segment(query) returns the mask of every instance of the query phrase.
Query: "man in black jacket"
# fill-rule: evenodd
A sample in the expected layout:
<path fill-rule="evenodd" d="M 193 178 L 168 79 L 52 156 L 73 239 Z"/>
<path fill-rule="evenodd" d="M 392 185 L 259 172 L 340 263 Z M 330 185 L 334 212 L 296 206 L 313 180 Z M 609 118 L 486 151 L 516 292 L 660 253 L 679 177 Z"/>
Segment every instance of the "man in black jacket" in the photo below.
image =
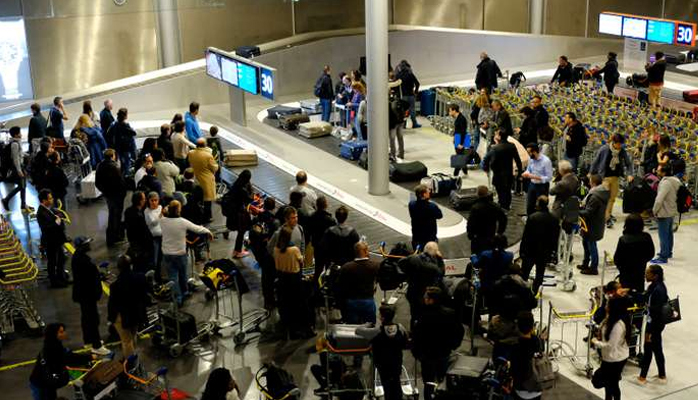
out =
<path fill-rule="evenodd" d="M 111 99 L 104 100 L 104 108 L 100 112 L 100 124 L 102 131 L 103 135 L 106 136 L 109 129 L 112 124 L 115 120 L 115 119 L 112 113 L 113 103 Z"/>
<path fill-rule="evenodd" d="M 117 121 L 111 125 L 105 137 L 109 147 L 115 150 L 119 158 L 121 166 L 121 172 L 125 177 L 129 174 L 132 163 L 136 160 L 136 153 L 137 149 L 135 140 L 136 134 L 135 130 L 131 128 L 127 121 L 128 115 L 128 109 L 122 108 L 117 111 Z"/>
<path fill-rule="evenodd" d="M 148 301 L 148 289 L 144 275 L 132 272 L 132 263 L 130 257 L 122 254 L 117 261 L 117 266 L 119 274 L 115 282 L 110 285 L 110 294 L 108 304 L 108 321 L 112 323 L 119 335 L 121 341 L 122 355 L 124 359 L 135 353 L 137 331 L 141 324 L 146 321 L 146 308 Z"/>
<path fill-rule="evenodd" d="M 10 165 L 6 168 L 8 175 L 6 180 L 17 185 L 7 193 L 6 197 L 2 198 L 2 203 L 6 212 L 10 212 L 10 200 L 18 193 L 20 194 L 21 206 L 22 212 L 28 214 L 35 210 L 26 204 L 26 194 L 27 174 L 24 162 L 24 157 L 22 149 L 22 137 L 20 127 L 14 126 L 9 129 L 11 140 L 6 146 L 10 146 L 10 160 Z"/>
<path fill-rule="evenodd" d="M 66 287 L 67 283 L 64 269 L 65 259 L 63 251 L 63 246 L 67 239 L 65 232 L 65 224 L 58 211 L 53 208 L 53 196 L 50 190 L 44 189 L 39 192 L 39 199 L 40 205 L 36 214 L 38 223 L 42 232 L 41 243 L 45 250 L 47 261 L 47 270 L 49 277 L 51 287 L 57 288 Z"/>
<path fill-rule="evenodd" d="M 579 159 L 587 142 L 587 136 L 585 126 L 579 121 L 578 121 L 575 113 L 570 111 L 570 112 L 565 113 L 564 118 L 565 127 L 564 132 L 566 143 L 565 153 L 564 157 L 571 163 L 574 172 L 577 172 Z"/>
<path fill-rule="evenodd" d="M 549 114 L 542 103 L 542 97 L 539 95 L 534 95 L 531 101 L 531 108 L 533 109 L 534 113 L 535 128 L 539 138 L 542 130 L 549 127 Z M 545 140 L 550 140 L 546 138 Z"/>
<path fill-rule="evenodd" d="M 430 201 L 430 190 L 424 185 L 419 184 L 415 189 L 415 193 L 416 199 L 411 201 L 408 206 L 411 220 L 412 234 L 412 246 L 415 251 L 418 247 L 423 249 L 427 242 L 438 241 L 437 236 L 437 220 L 442 218 L 443 214 L 438 205 Z"/>
<path fill-rule="evenodd" d="M 467 140 L 468 130 L 468 125 L 466 117 L 462 113 L 458 105 L 456 104 L 448 104 L 448 112 L 450 117 L 454 118 L 454 148 L 456 154 L 468 154 L 471 148 L 474 144 L 473 140 Z M 462 170 L 467 177 L 468 173 L 467 164 L 470 160 L 466 157 L 466 164 L 465 168 L 455 167 L 453 164 L 454 170 L 453 175 L 457 177 Z M 473 135 L 477 133 L 479 136 L 479 132 L 474 132 Z"/>
<path fill-rule="evenodd" d="M 348 216 L 348 209 L 343 206 L 339 206 L 335 212 L 335 217 L 337 221 L 337 225 L 331 227 L 324 232 L 321 246 L 326 249 L 332 249 L 328 255 L 327 260 L 328 264 L 333 263 L 340 266 L 350 261 L 354 258 L 354 246 L 360 239 L 358 232 L 346 223 Z"/>
<path fill-rule="evenodd" d="M 317 282 L 317 280 L 327 264 L 328 250 L 323 247 L 322 242 L 323 236 L 326 231 L 337 223 L 332 214 L 327 211 L 328 206 L 327 197 L 320 195 L 316 201 L 316 211 L 309 217 L 309 229 L 305 232 L 310 236 L 309 240 L 313 247 L 315 259 L 315 269 L 314 282 Z"/>
<path fill-rule="evenodd" d="M 140 272 L 144 272 L 143 269 L 147 267 L 153 240 L 145 220 L 144 211 L 146 204 L 146 197 L 144 192 L 137 191 L 132 194 L 131 202 L 131 206 L 126 209 L 124 213 L 124 223 L 129 244 L 129 249 L 128 251 L 134 262 L 136 269 L 140 269 Z"/>
<path fill-rule="evenodd" d="M 424 399 L 431 399 L 437 383 L 445 377 L 451 352 L 457 349 L 461 344 L 464 334 L 464 327 L 456 316 L 454 311 L 441 305 L 443 294 L 441 289 L 434 287 L 428 287 L 424 297 L 424 306 L 422 315 L 416 322 L 412 331 L 413 343 L 413 353 L 416 359 L 420 361 L 424 386 Z"/>
<path fill-rule="evenodd" d="M 352 324 L 360 324 L 371 323 L 375 324 L 376 320 L 376 307 L 374 298 L 377 276 L 379 268 L 379 263 L 370 259 L 368 245 L 361 241 L 355 244 L 354 248 L 356 256 L 353 260 L 348 262 L 341 266 L 336 283 L 337 297 L 343 301 L 343 305 L 342 316 L 345 323 Z"/>
<path fill-rule="evenodd" d="M 507 141 L 509 132 L 500 129 L 495 132 L 495 144 L 486 155 L 483 161 L 483 169 L 487 172 L 492 172 L 492 183 L 497 191 L 499 204 L 507 212 L 510 208 L 512 195 L 511 194 L 514 177 L 512 167 L 514 163 L 519 174 L 523 171 L 521 160 L 515 145 Z"/>
<path fill-rule="evenodd" d="M 666 61 L 664 57 L 664 53 L 660 51 L 655 53 L 655 63 L 648 63 L 645 67 L 649 84 L 649 103 L 653 106 L 659 105 L 659 101 L 661 98 L 661 94 L 664 83 L 664 77 L 666 69 Z"/>
<path fill-rule="evenodd" d="M 484 88 L 489 94 L 498 87 L 497 80 L 498 77 L 503 77 L 502 73 L 496 62 L 490 58 L 486 52 L 482 52 L 480 55 L 481 62 L 477 65 L 477 71 L 475 81 L 476 86 L 478 91 Z"/>
<path fill-rule="evenodd" d="M 603 74 L 603 79 L 607 89 L 607 94 L 613 94 L 614 89 L 617 84 L 619 80 L 620 75 L 618 69 L 617 54 L 614 52 L 609 52 L 604 67 L 597 71 L 597 75 Z"/>
<path fill-rule="evenodd" d="M 557 82 L 561 86 L 569 86 L 574 83 L 573 78 L 573 67 L 571 63 L 569 63 L 567 56 L 563 55 L 559 57 L 559 64 L 550 82 L 551 84 Z"/>
<path fill-rule="evenodd" d="M 170 137 L 171 135 L 171 125 L 166 123 L 160 127 L 160 135 L 157 139 L 157 148 L 162 150 L 167 160 L 174 161 L 174 151 L 173 144 Z"/>
<path fill-rule="evenodd" d="M 492 100 L 492 109 L 494 113 L 492 119 L 497 128 L 507 133 L 507 135 L 512 135 L 513 131 L 512 125 L 509 113 L 503 108 L 501 101 L 497 100 Z"/>
<path fill-rule="evenodd" d="M 92 238 L 83 236 L 79 236 L 74 239 L 75 251 L 72 257 L 71 265 L 73 274 L 73 287 L 72 298 L 74 302 L 80 304 L 81 314 L 81 324 L 84 343 L 92 347 L 91 351 L 98 355 L 107 355 L 111 352 L 102 345 L 99 331 L 100 321 L 100 316 L 98 311 L 97 304 L 101 298 L 102 294 L 101 274 L 98 268 L 93 262 L 88 253 L 91 250 L 90 245 Z"/>
<path fill-rule="evenodd" d="M 322 75 L 318 79 L 315 85 L 314 91 L 315 96 L 319 98 L 322 110 L 322 121 L 330 122 L 330 120 L 332 101 L 334 97 L 334 91 L 332 83 L 331 72 L 331 67 L 325 64 Z"/>
<path fill-rule="evenodd" d="M 488 189 L 486 186 L 479 186 L 477 189 L 478 198 L 472 208 L 467 221 L 467 230 L 468 238 L 471 242 L 471 253 L 475 255 L 479 254 L 485 250 L 493 249 L 493 240 L 496 234 L 504 234 L 508 223 L 506 213 L 498 205 L 493 202 Z"/>
<path fill-rule="evenodd" d="M 417 121 L 415 107 L 416 97 L 419 92 L 420 83 L 417 79 L 413 72 L 410 64 L 406 60 L 402 60 L 396 69 L 396 79 L 401 80 L 401 85 L 402 99 L 409 103 L 409 112 L 412 123 L 412 128 L 415 129 L 422 127 Z"/>
<path fill-rule="evenodd" d="M 533 292 L 537 293 L 543 282 L 544 275 L 547 264 L 551 261 L 552 254 L 556 250 L 559 237 L 560 225 L 558 219 L 551 214 L 548 209 L 548 196 L 541 196 L 537 199 L 536 206 L 536 211 L 527 218 L 520 247 L 520 255 L 522 259 L 521 275 L 527 282 L 532 269 L 535 264 L 536 272 L 532 287 Z"/>
<path fill-rule="evenodd" d="M 105 158 L 98 166 L 96 171 L 95 184 L 97 188 L 104 196 L 106 200 L 109 214 L 108 219 L 108 225 L 106 231 L 106 242 L 108 246 L 112 246 L 118 242 L 123 241 L 122 216 L 125 196 L 127 191 L 126 184 L 116 161 L 116 152 L 112 149 L 107 149 L 104 153 Z"/>
<path fill-rule="evenodd" d="M 30 120 L 28 130 L 29 152 L 30 156 L 34 154 L 33 152 L 34 148 L 32 143 L 33 139 L 42 138 L 46 137 L 47 120 L 42 116 L 40 106 L 38 103 L 32 103 L 31 108 L 32 116 Z"/>

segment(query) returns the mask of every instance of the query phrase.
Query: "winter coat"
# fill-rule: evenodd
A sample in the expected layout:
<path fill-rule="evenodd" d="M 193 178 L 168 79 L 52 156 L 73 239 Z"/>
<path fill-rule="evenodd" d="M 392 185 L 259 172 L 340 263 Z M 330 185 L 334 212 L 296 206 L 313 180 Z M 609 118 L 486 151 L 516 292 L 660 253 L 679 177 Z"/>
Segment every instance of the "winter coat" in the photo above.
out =
<path fill-rule="evenodd" d="M 203 148 L 199 147 L 189 153 L 188 158 L 189 164 L 194 171 L 195 178 L 197 182 L 203 190 L 204 196 L 204 201 L 211 202 L 216 200 L 216 191 L 215 174 L 219 167 L 212 154 L 208 148 Z"/>
<path fill-rule="evenodd" d="M 605 212 L 610 196 L 610 191 L 602 184 L 591 189 L 585 200 L 585 205 L 580 211 L 580 217 L 584 218 L 588 231 L 582 235 L 597 242 L 603 238 L 606 224 L 605 217 Z"/>

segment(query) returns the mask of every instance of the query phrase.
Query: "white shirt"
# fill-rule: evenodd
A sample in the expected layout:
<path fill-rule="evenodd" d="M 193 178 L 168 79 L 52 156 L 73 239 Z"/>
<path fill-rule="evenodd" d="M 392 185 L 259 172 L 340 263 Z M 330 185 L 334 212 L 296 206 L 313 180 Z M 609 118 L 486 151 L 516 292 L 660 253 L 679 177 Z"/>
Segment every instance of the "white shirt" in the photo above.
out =
<path fill-rule="evenodd" d="M 187 231 L 191 231 L 195 233 L 204 234 L 210 234 L 210 231 L 206 228 L 195 224 L 181 217 L 175 218 L 166 217 L 161 219 L 160 222 L 162 233 L 162 251 L 163 255 L 186 255 L 186 235 Z"/>
<path fill-rule="evenodd" d="M 601 350 L 602 360 L 608 362 L 617 362 L 625 360 L 629 357 L 629 350 L 625 336 L 626 330 L 625 323 L 620 319 L 612 328 L 608 341 L 593 339 L 593 344 Z M 602 326 L 603 335 L 605 336 L 606 327 Z"/>
<path fill-rule="evenodd" d="M 146 170 L 144 167 L 140 167 L 135 173 L 134 178 L 134 182 L 137 187 L 138 184 L 141 180 L 147 173 L 146 174 Z"/>
<path fill-rule="evenodd" d="M 146 208 L 144 212 L 146 223 L 150 231 L 152 236 L 157 237 L 162 237 L 162 231 L 160 222 L 162 217 L 162 207 L 160 204 L 156 209 Z"/>

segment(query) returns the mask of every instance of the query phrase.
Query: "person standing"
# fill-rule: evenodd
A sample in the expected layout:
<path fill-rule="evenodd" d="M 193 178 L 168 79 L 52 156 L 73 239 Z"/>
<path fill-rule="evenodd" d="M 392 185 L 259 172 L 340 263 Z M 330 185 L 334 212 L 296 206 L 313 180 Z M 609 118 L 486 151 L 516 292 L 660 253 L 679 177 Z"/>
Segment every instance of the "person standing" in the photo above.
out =
<path fill-rule="evenodd" d="M 598 265 L 599 261 L 597 243 L 603 238 L 605 229 L 604 218 L 604 212 L 610 197 L 610 192 L 602 183 L 600 175 L 592 174 L 590 178 L 591 189 L 583 202 L 583 206 L 580 210 L 580 216 L 586 222 L 587 230 L 582 232 L 582 240 L 584 251 L 584 256 L 582 264 L 578 267 L 583 275 L 598 275 Z"/>
<path fill-rule="evenodd" d="M 538 144 L 534 143 L 531 143 L 526 146 L 530 157 L 526 171 L 522 175 L 523 178 L 531 180 L 528 186 L 526 210 L 527 215 L 532 214 L 535 210 L 536 201 L 539 196 L 548 195 L 552 176 L 552 162 L 547 156 L 541 153 Z"/>
<path fill-rule="evenodd" d="M 56 288 L 67 287 L 67 281 L 64 269 L 65 258 L 63 250 L 63 246 L 67 239 L 65 232 L 65 224 L 58 211 L 53 208 L 53 196 L 50 190 L 44 189 L 39 192 L 40 205 L 37 214 L 37 221 L 42 232 L 41 243 L 45 250 L 47 262 L 47 270 L 51 287 Z"/>
<path fill-rule="evenodd" d="M 329 249 L 325 249 L 322 244 L 323 235 L 328 229 L 337 224 L 335 218 L 327 211 L 328 205 L 326 196 L 319 196 L 316 202 L 316 211 L 309 217 L 309 228 L 306 233 L 310 236 L 309 241 L 313 245 L 315 260 L 315 269 L 314 282 L 316 282 L 327 264 L 328 255 Z"/>
<path fill-rule="evenodd" d="M 498 87 L 497 78 L 503 77 L 502 73 L 496 62 L 490 58 L 486 52 L 482 52 L 480 55 L 480 62 L 477 66 L 477 70 L 476 74 L 475 83 L 478 91 L 482 89 L 486 90 L 488 94 Z"/>
<path fill-rule="evenodd" d="M 348 209 L 344 206 L 339 206 L 335 212 L 335 218 L 338 224 L 331 227 L 326 230 L 323 236 L 321 244 L 322 248 L 332 250 L 325 254 L 329 255 L 326 260 L 328 264 L 333 263 L 336 265 L 343 265 L 354 258 L 354 245 L 360 241 L 360 237 L 356 229 L 346 223 L 348 216 Z"/>
<path fill-rule="evenodd" d="M 65 198 L 67 194 L 67 189 L 69 185 L 69 180 L 62 166 L 60 156 L 58 152 L 54 152 L 48 155 L 48 163 L 45 174 L 45 187 L 51 190 L 54 196 L 54 199 L 59 208 L 65 210 L 67 207 Z"/>
<path fill-rule="evenodd" d="M 575 113 L 570 111 L 564 114 L 564 121 L 565 127 L 563 133 L 565 137 L 565 151 L 564 158 L 572 164 L 573 171 L 577 172 L 579 164 L 579 159 L 587 142 L 587 136 L 585 127 L 578 121 Z"/>
<path fill-rule="evenodd" d="M 185 112 L 184 119 L 187 139 L 194 144 L 200 138 L 204 136 L 200 128 L 199 123 L 197 118 L 199 114 L 200 106 L 198 102 L 191 102 L 189 106 L 189 111 Z"/>
<path fill-rule="evenodd" d="M 56 96 L 53 101 L 53 105 L 50 109 L 48 115 L 50 125 L 50 129 L 46 131 L 51 136 L 58 139 L 64 140 L 64 121 L 68 120 L 68 115 L 65 110 L 63 102 L 62 97 Z"/>
<path fill-rule="evenodd" d="M 100 112 L 99 117 L 100 115 L 100 124 L 103 134 L 106 134 L 109 128 L 115 121 L 112 111 L 113 107 L 113 103 L 111 99 L 104 100 L 104 108 Z"/>
<path fill-rule="evenodd" d="M 96 187 L 104 196 L 106 200 L 108 209 L 108 225 L 106 231 L 106 240 L 107 246 L 111 246 L 123 240 L 124 234 L 122 224 L 122 217 L 124 205 L 124 200 L 127 192 L 126 183 L 116 161 L 116 152 L 112 149 L 107 149 L 104 153 L 104 160 L 98 165 L 96 173 L 95 182 Z"/>
<path fill-rule="evenodd" d="M 531 101 L 531 108 L 533 109 L 534 113 L 535 128 L 537 133 L 538 140 L 542 140 L 545 135 L 546 137 L 545 130 L 549 129 L 549 114 L 546 109 L 542 102 L 542 96 L 535 94 Z M 545 140 L 549 140 L 547 137 Z"/>
<path fill-rule="evenodd" d="M 20 207 L 22 212 L 28 214 L 35 210 L 26 204 L 26 172 L 23 160 L 21 129 L 17 126 L 12 126 L 9 131 L 11 138 L 9 145 L 10 147 L 11 164 L 8 168 L 8 177 L 6 180 L 17 185 L 2 199 L 2 203 L 6 211 L 10 211 L 10 201 L 18 192 L 20 195 L 21 204 Z"/>
<path fill-rule="evenodd" d="M 618 66 L 617 55 L 615 52 L 609 52 L 607 56 L 607 60 L 603 68 L 598 70 L 597 74 L 603 74 L 603 79 L 609 95 L 612 95 L 615 87 L 618 83 L 620 75 L 618 70 Z"/>
<path fill-rule="evenodd" d="M 521 273 L 524 280 L 528 281 L 532 269 L 535 264 L 535 276 L 532 287 L 532 292 L 537 293 L 543 282 L 546 267 L 551 260 L 553 253 L 557 250 L 557 246 L 559 238 L 560 226 L 558 219 L 549 212 L 548 205 L 548 197 L 544 195 L 538 197 L 536 204 L 536 212 L 532 213 L 526 220 L 521 242 L 520 247 L 520 254 L 522 261 Z"/>
<path fill-rule="evenodd" d="M 295 179 L 297 184 L 290 188 L 290 192 L 298 192 L 302 193 L 303 197 L 302 202 L 302 210 L 309 215 L 315 211 L 316 207 L 316 202 L 318 197 L 316 191 L 309 187 L 307 181 L 308 179 L 306 171 L 301 170 L 296 173 Z"/>
<path fill-rule="evenodd" d="M 513 130 L 511 121 L 509 113 L 504 109 L 502 104 L 500 100 L 492 100 L 492 109 L 493 113 L 492 120 L 492 124 L 496 127 L 494 128 L 506 132 L 508 136 L 513 134 Z"/>
<path fill-rule="evenodd" d="M 395 78 L 401 81 L 401 85 L 402 99 L 409 103 L 409 114 L 412 124 L 412 129 L 421 128 L 421 125 L 417 122 L 417 118 L 415 108 L 416 98 L 419 92 L 420 83 L 414 74 L 410 64 L 406 60 L 402 60 L 396 68 Z"/>
<path fill-rule="evenodd" d="M 472 138 L 468 138 L 467 120 L 465 116 L 461 113 L 458 105 L 452 102 L 448 107 L 448 112 L 450 117 L 454 118 L 454 143 L 455 154 L 467 154 L 467 153 L 472 145 Z M 467 162 L 469 161 L 466 156 L 466 164 L 464 167 L 458 166 L 454 166 L 454 171 L 453 175 L 457 177 L 462 169 L 464 175 L 468 176 Z"/>
<path fill-rule="evenodd" d="M 31 108 L 32 116 L 29 123 L 28 130 L 29 154 L 33 156 L 34 154 L 34 146 L 33 139 L 43 139 L 47 134 L 47 121 L 41 113 L 41 109 L 39 103 L 33 103 L 30 108 Z"/>
<path fill-rule="evenodd" d="M 171 140 L 173 147 L 173 152 L 174 158 L 173 160 L 179 168 L 181 174 L 188 167 L 187 160 L 189 151 L 197 146 L 195 144 L 188 140 L 184 132 L 185 130 L 185 124 L 181 120 L 174 123 L 174 132 L 172 135 Z"/>
<path fill-rule="evenodd" d="M 632 214 L 626 217 L 623 234 L 618 241 L 613 260 L 619 272 L 619 280 L 623 288 L 630 289 L 634 296 L 642 294 L 644 290 L 644 277 L 647 264 L 654 256 L 654 252 L 655 248 L 651 237 L 648 233 L 643 231 L 644 227 L 644 223 L 642 217 L 638 214 Z"/>
<path fill-rule="evenodd" d="M 135 130 L 131 127 L 127 121 L 128 117 L 128 110 L 125 108 L 120 108 L 117 113 L 117 118 L 115 123 L 113 123 L 107 132 L 105 138 L 108 145 L 116 151 L 121 165 L 121 171 L 124 176 L 128 176 L 133 162 L 136 160 L 136 155 L 137 148 L 135 140 L 136 134 Z"/>
<path fill-rule="evenodd" d="M 442 218 L 443 214 L 439 207 L 434 202 L 430 201 L 431 192 L 426 186 L 420 184 L 415 187 L 415 193 L 416 199 L 411 201 L 408 206 L 411 221 L 412 233 L 412 246 L 415 250 L 419 248 L 423 250 L 427 242 L 438 242 L 437 233 L 437 220 Z"/>
<path fill-rule="evenodd" d="M 644 296 L 647 306 L 647 325 L 645 331 L 645 336 L 643 356 L 640 363 L 641 372 L 637 380 L 639 384 L 646 385 L 647 381 L 647 375 L 654 355 L 658 371 L 658 384 L 666 384 L 667 380 L 666 376 L 665 359 L 662 344 L 662 333 L 666 325 L 662 315 L 662 309 L 669 300 L 668 293 L 664 280 L 664 275 L 662 267 L 653 263 L 647 269 L 645 273 L 645 278 L 650 284 L 644 294 Z"/>
<path fill-rule="evenodd" d="M 598 151 L 594 160 L 591 165 L 589 174 L 597 174 L 602 177 L 604 185 L 608 188 L 610 195 L 605 214 L 607 227 L 612 228 L 616 218 L 612 216 L 613 207 L 617 196 L 619 192 L 620 180 L 623 176 L 627 176 L 627 181 L 632 183 L 633 177 L 633 164 L 629 154 L 624 147 L 625 137 L 620 134 L 614 134 L 609 144 L 601 147 Z"/>
<path fill-rule="evenodd" d="M 657 194 L 652 211 L 657 220 L 658 232 L 660 247 L 660 253 L 651 262 L 654 264 L 666 264 L 669 259 L 673 257 L 673 226 L 674 220 L 679 214 L 677 206 L 677 196 L 679 188 L 683 183 L 677 178 L 673 174 L 669 165 L 660 165 L 657 169 L 657 174 L 660 178 Z"/>
<path fill-rule="evenodd" d="M 153 167 L 155 171 L 155 174 L 161 185 L 162 193 L 166 196 L 172 196 L 176 189 L 176 181 L 180 175 L 180 171 L 179 167 L 165 157 L 165 153 L 160 148 L 154 150 L 152 154 L 153 162 Z"/>
<path fill-rule="evenodd" d="M 524 115 L 524 119 L 520 128 L 515 128 L 514 132 L 518 134 L 518 138 L 519 142 L 525 146 L 530 143 L 538 143 L 538 136 L 535 117 L 535 112 L 532 108 L 528 106 L 524 106 L 519 112 Z"/>
<path fill-rule="evenodd" d="M 551 84 L 557 82 L 561 86 L 570 86 L 574 83 L 573 76 L 573 68 L 571 63 L 569 63 L 567 56 L 563 55 L 558 58 L 559 64 L 550 82 Z"/>
<path fill-rule="evenodd" d="M 144 213 L 146 224 L 150 232 L 152 239 L 152 256 L 150 264 L 155 271 L 155 278 L 158 282 L 162 281 L 162 273 L 161 269 L 162 255 L 162 231 L 160 223 L 163 216 L 163 209 L 160 203 L 160 195 L 156 192 L 150 192 L 148 195 L 148 206 L 145 210 Z"/>
<path fill-rule="evenodd" d="M 409 102 L 401 98 L 393 98 L 389 103 L 389 159 L 394 162 L 399 160 L 403 160 L 405 155 L 403 130 L 405 122 L 405 114 L 409 108 Z"/>
<path fill-rule="evenodd" d="M 149 303 L 148 288 L 144 274 L 135 273 L 132 268 L 132 259 L 127 255 L 121 255 L 117 261 L 118 277 L 110 286 L 110 293 L 108 303 L 108 321 L 112 323 L 120 338 L 123 359 L 127 359 L 130 355 L 135 354 L 139 327 L 147 320 L 146 311 L 147 304 Z"/>
<path fill-rule="evenodd" d="M 167 160 L 175 161 L 173 144 L 171 138 L 172 126 L 166 123 L 160 126 L 160 135 L 157 139 L 157 148 L 163 151 Z"/>
<path fill-rule="evenodd" d="M 613 298 L 607 302 L 607 315 L 601 326 L 600 331 L 601 335 L 600 339 L 595 337 L 591 339 L 592 345 L 601 351 L 601 355 L 602 363 L 599 371 L 594 374 L 599 374 L 605 390 L 605 400 L 621 400 L 621 394 L 619 384 L 621 378 L 623 369 L 629 356 L 629 349 L 628 344 L 631 338 L 632 332 L 632 328 L 626 302 L 617 298 Z"/>
<path fill-rule="evenodd" d="M 552 208 L 552 214 L 558 219 L 563 219 L 565 210 L 564 209 L 564 205 L 569 199 L 577 194 L 579 187 L 579 180 L 573 171 L 571 162 L 565 160 L 558 161 L 558 170 L 560 177 L 559 181 L 550 189 L 550 195 L 555 196 L 555 199 Z"/>
<path fill-rule="evenodd" d="M 644 67 L 647 72 L 647 77 L 649 84 L 649 104 L 656 107 L 660 105 L 661 94 L 664 84 L 664 77 L 667 64 L 663 52 L 659 51 L 655 53 L 655 63 L 649 63 Z"/>
<path fill-rule="evenodd" d="M 140 273 L 149 266 L 150 262 L 153 239 L 147 225 L 144 212 L 147 202 L 145 193 L 141 191 L 134 191 L 131 197 L 131 206 L 126 209 L 124 213 L 124 223 L 129 244 L 128 252 Z"/>
<path fill-rule="evenodd" d="M 370 323 L 375 324 L 376 320 L 376 307 L 374 297 L 378 272 L 379 268 L 379 263 L 370 259 L 368 245 L 364 242 L 360 241 L 354 245 L 355 259 L 342 265 L 339 271 L 335 285 L 337 296 L 343 303 L 342 315 L 344 323 L 353 324 L 361 324 Z"/>
<path fill-rule="evenodd" d="M 206 145 L 206 139 L 202 137 L 196 141 L 196 148 L 188 154 L 188 160 L 189 164 L 193 170 L 197 183 L 201 186 L 204 196 L 203 200 L 204 210 L 204 219 L 207 223 L 212 221 L 212 202 L 216 200 L 216 188 L 215 175 L 219 168 L 218 164 L 210 150 Z"/>
<path fill-rule="evenodd" d="M 543 350 L 541 340 L 535 333 L 535 321 L 533 315 L 530 311 L 521 311 L 516 317 L 518 330 L 520 334 L 517 345 L 514 345 L 511 356 L 511 372 L 513 384 L 513 390 L 514 400 L 540 400 L 542 397 L 542 389 L 540 384 L 537 379 L 536 373 L 533 367 L 533 360 L 535 356 Z"/>
<path fill-rule="evenodd" d="M 109 350 L 103 346 L 99 333 L 100 317 L 97 305 L 102 295 L 102 285 L 101 274 L 97 266 L 93 262 L 89 254 L 91 247 L 92 238 L 83 236 L 79 236 L 74 239 L 75 252 L 72 257 L 71 264 L 73 275 L 73 285 L 72 300 L 80 305 L 81 315 L 81 324 L 83 336 L 83 340 L 85 344 L 91 346 L 92 353 L 103 356 L 110 354 Z"/>
<path fill-rule="evenodd" d="M 322 113 L 321 120 L 329 123 L 332 109 L 332 101 L 334 97 L 334 92 L 331 75 L 331 69 L 329 65 L 325 65 L 323 68 L 323 72 L 316 82 L 314 89 L 315 96 L 319 98 L 320 104 L 322 109 Z"/>
<path fill-rule="evenodd" d="M 486 155 L 483 161 L 483 169 L 487 172 L 492 172 L 492 183 L 497 192 L 499 205 L 508 212 L 511 206 L 512 194 L 512 189 L 514 181 L 514 177 L 512 167 L 515 164 L 517 171 L 522 171 L 522 163 L 515 144 L 508 142 L 508 132 L 501 130 L 496 130 L 494 138 L 495 144 Z M 527 172 L 531 170 L 534 160 L 530 160 Z"/>
<path fill-rule="evenodd" d="M 223 211 L 226 218 L 226 228 L 231 231 L 236 231 L 236 236 L 233 254 L 233 258 L 242 258 L 248 255 L 247 251 L 243 251 L 244 236 L 251 226 L 251 216 L 248 210 L 248 206 L 252 203 L 254 197 L 253 190 L 251 183 L 251 172 L 246 169 L 240 173 L 227 194 L 224 196 L 229 196 L 229 202 L 223 201 L 227 208 Z M 273 247 L 268 253 L 273 253 Z"/>
<path fill-rule="evenodd" d="M 478 198 L 472 208 L 467 223 L 467 232 L 468 238 L 471 242 L 471 254 L 476 255 L 482 252 L 493 248 L 493 241 L 496 234 L 503 235 L 506 229 L 508 222 L 506 213 L 502 209 L 502 208 L 493 202 L 487 186 L 478 186 L 477 191 Z"/>

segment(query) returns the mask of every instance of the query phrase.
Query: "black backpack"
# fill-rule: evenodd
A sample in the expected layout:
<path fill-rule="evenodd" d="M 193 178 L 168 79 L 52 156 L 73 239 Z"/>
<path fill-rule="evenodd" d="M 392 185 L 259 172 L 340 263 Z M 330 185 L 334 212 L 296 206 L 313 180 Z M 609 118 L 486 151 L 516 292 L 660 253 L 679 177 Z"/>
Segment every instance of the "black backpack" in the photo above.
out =
<path fill-rule="evenodd" d="M 676 196 L 677 206 L 678 212 L 681 214 L 689 211 L 693 205 L 693 197 L 691 193 L 687 187 L 683 184 L 681 184 L 677 192 L 677 198 Z"/>

